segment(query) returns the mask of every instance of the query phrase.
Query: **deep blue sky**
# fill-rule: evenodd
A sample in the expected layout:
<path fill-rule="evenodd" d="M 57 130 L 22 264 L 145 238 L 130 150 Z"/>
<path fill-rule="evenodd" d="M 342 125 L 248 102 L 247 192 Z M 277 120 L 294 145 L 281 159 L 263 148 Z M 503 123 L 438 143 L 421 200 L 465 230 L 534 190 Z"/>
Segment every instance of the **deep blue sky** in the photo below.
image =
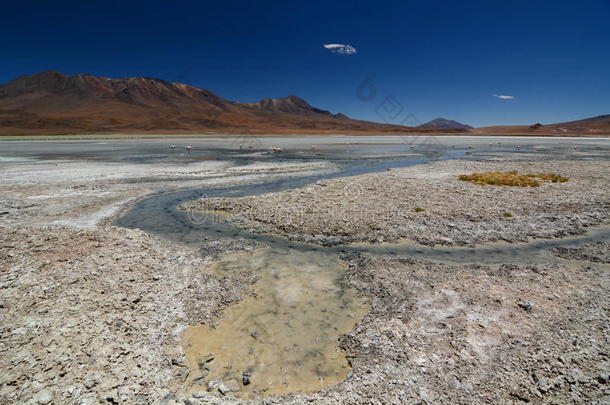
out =
<path fill-rule="evenodd" d="M 248 101 L 296 94 L 316 106 L 356 118 L 401 123 L 409 113 L 422 122 L 440 116 L 474 125 L 549 123 L 610 113 L 610 0 L 525 1 L 378 1 L 364 2 L 272 1 L 152 1 L 23 0 L 2 3 L 0 31 L 0 82 L 51 68 L 70 74 L 85 73 L 110 77 L 147 76 L 182 82 L 208 89 L 230 100 Z M 369 101 L 357 96 L 357 88 L 372 72 L 376 95 Z M 349 55 L 333 53 L 322 46 L 329 43 L 352 44 L 358 53 Z M 508 100 L 497 99 L 493 94 L 515 96 Z M 371 98 L 366 85 L 362 94 Z"/>

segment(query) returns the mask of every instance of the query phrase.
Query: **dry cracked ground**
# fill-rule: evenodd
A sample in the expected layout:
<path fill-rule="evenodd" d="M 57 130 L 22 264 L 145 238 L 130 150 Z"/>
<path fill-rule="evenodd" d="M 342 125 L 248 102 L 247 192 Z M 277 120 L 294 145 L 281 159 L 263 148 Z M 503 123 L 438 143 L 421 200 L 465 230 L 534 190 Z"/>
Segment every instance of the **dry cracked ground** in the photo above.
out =
<path fill-rule="evenodd" d="M 105 226 L 99 220 L 101 210 L 155 188 L 135 190 L 116 179 L 109 181 L 94 176 L 78 178 L 68 171 L 48 185 L 33 175 L 28 185 L 0 182 L 3 217 L 0 234 L 0 404 L 148 404 L 244 404 L 232 395 L 189 388 L 179 339 L 185 326 L 198 323 L 217 325 L 225 307 L 244 298 L 258 276 L 246 269 L 222 278 L 207 271 L 216 253 L 177 245 L 142 232 Z M 254 400 L 249 403 L 263 404 L 610 404 L 610 311 L 608 243 L 602 241 L 584 246 L 554 252 L 563 261 L 545 265 L 451 265 L 407 258 L 388 259 L 351 255 L 342 258 L 350 265 L 345 281 L 371 300 L 370 312 L 337 344 L 346 352 L 353 367 L 346 381 L 317 393 L 297 393 Z M 303 189 L 253 198 L 213 201 L 213 208 L 252 215 L 241 220 L 247 224 L 322 243 L 410 237 L 423 243 L 472 244 L 495 240 L 520 240 L 584 232 L 589 226 L 608 225 L 608 164 L 599 162 L 493 163 L 455 161 L 437 163 L 347 179 L 328 181 Z M 569 183 L 545 185 L 537 190 L 474 186 L 454 179 L 463 172 L 510 168 L 526 171 L 553 171 L 571 177 Z M 365 210 L 375 213 L 377 208 L 396 205 L 402 214 L 383 221 L 374 215 L 352 222 L 348 216 L 308 215 L 305 226 L 289 225 L 284 229 L 271 219 L 257 222 L 255 213 L 273 204 L 289 210 L 300 201 L 306 213 L 311 201 L 321 201 L 344 214 L 363 210 L 359 204 L 373 204 Z M 70 196 L 69 187 L 78 187 L 95 196 L 98 189 L 113 196 L 112 201 Z M 93 225 L 72 214 L 88 201 L 93 204 L 86 213 Z M 356 198 L 340 200 L 349 184 L 355 185 Z M 507 210 L 514 215 L 511 219 L 500 215 Z M 324 193 L 322 199 L 307 194 Z"/>

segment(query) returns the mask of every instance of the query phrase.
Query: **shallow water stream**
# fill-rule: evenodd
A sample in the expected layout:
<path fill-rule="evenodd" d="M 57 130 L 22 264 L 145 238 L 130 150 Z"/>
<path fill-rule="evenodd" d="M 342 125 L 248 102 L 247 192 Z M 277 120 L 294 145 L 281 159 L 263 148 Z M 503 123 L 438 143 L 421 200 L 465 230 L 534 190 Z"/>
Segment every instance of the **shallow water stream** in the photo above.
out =
<path fill-rule="evenodd" d="M 260 278 L 252 288 L 253 295 L 227 308 L 219 325 L 215 329 L 201 324 L 189 327 L 184 334 L 184 348 L 190 373 L 188 379 L 193 385 L 193 391 L 210 390 L 232 391 L 238 396 L 249 398 L 286 392 L 312 392 L 331 386 L 345 379 L 349 371 L 347 359 L 338 347 L 339 336 L 350 332 L 367 311 L 367 302 L 343 282 L 346 268 L 339 255 L 345 252 L 360 252 L 374 255 L 415 257 L 453 263 L 542 263 L 560 261 L 547 250 L 556 246 L 576 246 L 595 240 L 610 240 L 609 228 L 600 228 L 587 235 L 547 241 L 537 241 L 521 244 L 493 244 L 475 248 L 424 247 L 410 242 L 391 244 L 353 244 L 344 246 L 322 247 L 292 242 L 279 236 L 255 234 L 238 228 L 221 215 L 191 215 L 176 208 L 183 202 L 203 197 L 233 197 L 258 194 L 302 186 L 326 178 L 360 174 L 432 160 L 420 157 L 355 160 L 339 164 L 340 170 L 334 173 L 269 181 L 261 184 L 161 193 L 139 202 L 116 221 L 115 225 L 142 230 L 160 235 L 176 242 L 199 247 L 203 242 L 217 239 L 255 241 L 268 247 L 249 252 L 243 252 L 224 256 L 209 270 L 221 277 L 238 268 L 253 269 Z M 443 158 L 464 158 L 465 149 L 443 154 Z"/>

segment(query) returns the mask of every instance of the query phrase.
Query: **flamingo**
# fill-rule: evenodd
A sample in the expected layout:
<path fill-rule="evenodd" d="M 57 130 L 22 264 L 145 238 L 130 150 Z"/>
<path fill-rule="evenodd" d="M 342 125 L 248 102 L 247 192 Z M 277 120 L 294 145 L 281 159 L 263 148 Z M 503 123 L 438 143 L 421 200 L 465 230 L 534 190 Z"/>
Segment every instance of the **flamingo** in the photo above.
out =
<path fill-rule="evenodd" d="M 175 145 L 170 145 L 169 148 L 171 152 L 175 152 L 174 151 L 176 147 Z"/>
<path fill-rule="evenodd" d="M 192 150 L 192 147 L 189 145 L 185 146 L 184 148 L 188 154 L 190 154 Z"/>
<path fill-rule="evenodd" d="M 272 147 L 272 151 L 277 153 L 285 151 L 284 150 L 284 149 L 280 147 Z"/>

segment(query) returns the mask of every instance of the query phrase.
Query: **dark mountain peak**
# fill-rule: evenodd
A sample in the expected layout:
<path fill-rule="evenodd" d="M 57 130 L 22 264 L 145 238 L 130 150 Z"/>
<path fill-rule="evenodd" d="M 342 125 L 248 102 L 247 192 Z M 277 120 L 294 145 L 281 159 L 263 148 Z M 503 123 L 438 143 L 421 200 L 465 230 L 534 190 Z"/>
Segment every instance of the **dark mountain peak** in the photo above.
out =
<path fill-rule="evenodd" d="M 440 117 L 420 125 L 417 127 L 426 128 L 441 128 L 462 129 L 472 129 L 473 127 L 453 120 L 449 120 Z"/>

